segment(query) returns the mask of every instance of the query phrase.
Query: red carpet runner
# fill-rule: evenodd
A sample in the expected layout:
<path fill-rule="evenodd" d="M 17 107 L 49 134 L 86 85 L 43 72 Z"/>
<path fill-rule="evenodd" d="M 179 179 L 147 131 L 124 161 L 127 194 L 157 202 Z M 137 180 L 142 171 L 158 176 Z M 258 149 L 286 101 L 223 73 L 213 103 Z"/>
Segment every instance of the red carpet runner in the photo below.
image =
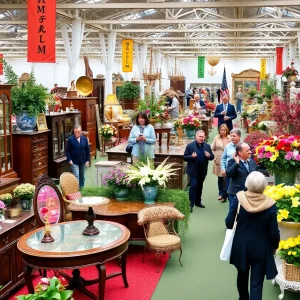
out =
<path fill-rule="evenodd" d="M 157 285 L 168 260 L 169 256 L 168 254 L 160 256 L 160 266 L 158 274 L 156 271 L 156 258 L 154 253 L 147 251 L 144 262 L 142 264 L 143 246 L 134 246 L 130 245 L 127 263 L 127 278 L 129 287 L 125 288 L 123 283 L 122 276 L 115 277 L 106 281 L 105 300 L 150 300 L 153 293 Z M 96 267 L 90 267 L 81 269 L 81 274 L 84 278 L 89 279 L 95 278 L 98 274 Z M 107 270 L 107 274 L 109 274 L 120 270 L 116 260 L 115 260 L 106 264 Z M 26 294 L 28 293 L 26 286 L 23 286 L 7 299 L 16 299 L 15 296 Z M 73 295 L 75 300 L 88 300 L 89 298 L 77 291 L 75 291 Z M 87 287 L 88 289 L 96 295 L 98 295 L 98 284 Z M 34 287 L 36 286 L 41 277 L 36 273 L 34 280 Z M 53 272 L 48 272 L 48 276 L 52 277 Z"/>

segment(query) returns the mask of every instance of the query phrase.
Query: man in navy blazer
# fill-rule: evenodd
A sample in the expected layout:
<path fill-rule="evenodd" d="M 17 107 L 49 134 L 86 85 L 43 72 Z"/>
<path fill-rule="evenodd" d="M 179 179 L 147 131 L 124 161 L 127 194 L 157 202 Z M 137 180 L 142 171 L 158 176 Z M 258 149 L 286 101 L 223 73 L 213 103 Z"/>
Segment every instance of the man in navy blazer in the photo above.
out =
<path fill-rule="evenodd" d="M 66 152 L 67 160 L 70 164 L 73 173 L 79 182 L 80 190 L 84 186 L 85 178 L 85 169 L 89 164 L 90 157 L 90 153 L 88 139 L 82 135 L 82 130 L 81 126 L 77 125 L 74 128 L 74 134 L 68 139 L 67 143 Z"/>
<path fill-rule="evenodd" d="M 228 162 L 226 172 L 226 176 L 230 177 L 230 180 L 227 192 L 228 192 L 229 204 L 229 210 L 232 205 L 236 204 L 237 200 L 236 194 L 240 191 L 245 191 L 245 184 L 247 176 L 252 172 L 257 170 L 258 168 L 255 162 L 251 157 L 251 152 L 250 148 L 248 144 L 243 142 L 241 142 L 236 145 L 236 152 L 233 156 Z"/>
<path fill-rule="evenodd" d="M 218 105 L 217 106 L 214 115 L 215 118 L 218 118 L 218 129 L 222 124 L 226 124 L 230 132 L 233 128 L 232 120 L 236 118 L 237 116 L 236 111 L 234 105 L 230 104 L 229 101 L 229 97 L 227 94 L 222 97 L 222 103 Z"/>
<path fill-rule="evenodd" d="M 204 142 L 205 138 L 205 134 L 203 130 L 198 130 L 195 136 L 195 140 L 187 145 L 184 154 L 184 160 L 188 162 L 186 172 L 189 176 L 190 180 L 189 199 L 190 200 L 191 212 L 193 211 L 193 206 L 195 205 L 202 208 L 206 208 L 205 207 L 202 202 L 202 195 L 203 183 L 207 174 L 208 161 L 214 159 L 214 155 L 212 152 L 210 145 Z"/>

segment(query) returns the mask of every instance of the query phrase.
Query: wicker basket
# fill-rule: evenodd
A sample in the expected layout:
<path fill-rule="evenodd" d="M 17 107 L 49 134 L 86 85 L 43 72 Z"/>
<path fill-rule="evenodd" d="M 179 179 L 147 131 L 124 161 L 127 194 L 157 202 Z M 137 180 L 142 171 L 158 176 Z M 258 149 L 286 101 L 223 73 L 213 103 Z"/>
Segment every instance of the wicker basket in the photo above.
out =
<path fill-rule="evenodd" d="M 286 261 L 284 261 L 283 266 L 283 273 L 285 280 L 290 281 L 300 282 L 300 267 L 295 267 L 294 265 L 286 263 Z"/>

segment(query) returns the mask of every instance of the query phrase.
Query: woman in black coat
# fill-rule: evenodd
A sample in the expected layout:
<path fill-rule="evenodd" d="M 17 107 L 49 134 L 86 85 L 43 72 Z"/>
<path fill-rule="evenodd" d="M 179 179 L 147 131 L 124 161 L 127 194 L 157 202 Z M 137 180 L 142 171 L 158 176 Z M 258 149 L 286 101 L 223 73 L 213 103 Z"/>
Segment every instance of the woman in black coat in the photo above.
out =
<path fill-rule="evenodd" d="M 245 184 L 248 190 L 237 193 L 237 197 L 240 204 L 240 210 L 237 219 L 237 225 L 232 247 L 230 262 L 236 267 L 238 272 L 237 279 L 237 286 L 240 298 L 238 300 L 261 300 L 263 287 L 264 277 L 268 279 L 272 279 L 276 277 L 277 273 L 274 257 L 275 250 L 278 248 L 280 237 L 277 220 L 277 211 L 275 201 L 263 194 L 263 192 L 267 185 L 264 175 L 259 172 L 255 171 L 249 174 Z M 232 228 L 238 207 L 237 201 L 231 208 L 225 221 L 227 228 Z M 250 268 L 251 269 L 250 290 L 250 298 L 249 296 L 248 285 Z"/>

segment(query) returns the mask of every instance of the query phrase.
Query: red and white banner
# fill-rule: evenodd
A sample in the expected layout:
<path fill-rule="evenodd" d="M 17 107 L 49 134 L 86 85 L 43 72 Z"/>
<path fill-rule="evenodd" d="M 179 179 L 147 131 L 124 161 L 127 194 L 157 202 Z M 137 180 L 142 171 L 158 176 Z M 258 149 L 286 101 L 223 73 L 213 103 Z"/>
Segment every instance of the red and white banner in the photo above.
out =
<path fill-rule="evenodd" d="M 276 47 L 276 75 L 282 75 L 283 67 L 283 47 Z"/>
<path fill-rule="evenodd" d="M 0 54 L 0 75 L 1 75 L 5 74 L 3 72 L 3 54 Z"/>
<path fill-rule="evenodd" d="M 56 60 L 55 50 L 56 28 L 56 1 L 50 0 L 28 0 L 27 5 L 27 10 L 28 14 L 27 18 L 28 32 L 28 39 L 27 62 L 55 62 Z"/>

